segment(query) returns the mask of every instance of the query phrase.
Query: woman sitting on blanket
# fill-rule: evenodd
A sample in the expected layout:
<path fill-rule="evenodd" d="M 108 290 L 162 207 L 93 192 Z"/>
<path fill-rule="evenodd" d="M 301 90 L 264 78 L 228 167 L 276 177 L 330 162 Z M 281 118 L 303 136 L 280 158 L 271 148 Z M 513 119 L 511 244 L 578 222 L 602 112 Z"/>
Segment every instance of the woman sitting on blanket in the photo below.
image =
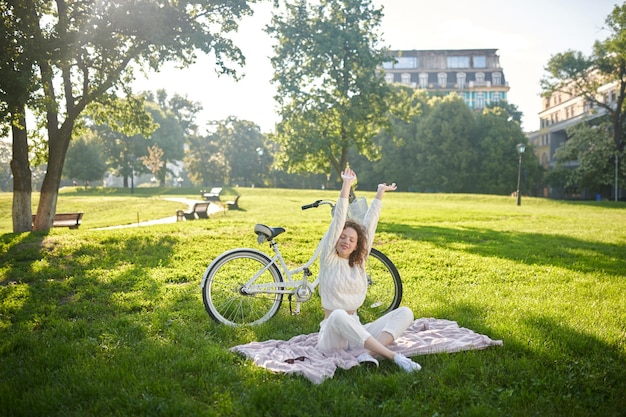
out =
<path fill-rule="evenodd" d="M 392 351 L 386 347 L 403 333 L 413 321 L 413 313 L 408 307 L 400 307 L 371 323 L 362 325 L 356 311 L 364 302 L 368 286 L 365 266 L 372 244 L 382 206 L 382 198 L 385 192 L 396 190 L 396 185 L 379 184 L 375 198 L 372 202 L 363 221 L 363 225 L 347 219 L 348 199 L 351 187 L 356 178 L 355 172 L 348 168 L 341 174 L 343 182 L 339 198 L 335 207 L 334 216 L 329 229 L 321 240 L 320 269 L 319 275 L 320 283 L 319 291 L 325 316 L 320 325 L 319 339 L 317 347 L 321 350 L 364 348 L 369 352 L 359 356 L 358 361 L 378 363 L 372 355 L 381 356 L 393 361 L 406 372 L 413 372 L 421 369 L 420 365 L 401 354 Z"/>

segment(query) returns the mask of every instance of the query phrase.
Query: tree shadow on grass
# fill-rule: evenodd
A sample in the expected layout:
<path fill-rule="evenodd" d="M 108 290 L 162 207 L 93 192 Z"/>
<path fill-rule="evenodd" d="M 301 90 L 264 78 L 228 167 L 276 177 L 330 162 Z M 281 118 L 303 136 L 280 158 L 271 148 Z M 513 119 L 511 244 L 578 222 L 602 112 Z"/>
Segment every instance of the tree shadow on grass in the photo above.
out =
<path fill-rule="evenodd" d="M 430 312 L 431 315 L 456 321 L 459 325 L 496 339 L 503 339 L 503 348 L 490 348 L 483 352 L 470 353 L 469 365 L 476 365 L 474 361 L 481 363 L 485 371 L 484 380 L 480 383 L 486 389 L 493 389 L 501 394 L 501 399 L 509 409 L 514 408 L 518 415 L 545 415 L 584 416 L 588 415 L 619 416 L 626 407 L 626 358 L 619 343 L 610 343 L 597 337 L 592 330 L 581 331 L 553 317 L 539 314 L 527 314 L 511 325 L 516 327 L 508 330 L 503 325 L 493 329 L 483 321 L 484 312 L 479 306 L 462 303 L 446 303 Z M 444 355 L 434 359 L 430 365 L 442 367 L 438 372 L 445 372 L 446 361 L 451 360 Z"/>
<path fill-rule="evenodd" d="M 43 328 L 48 321 L 61 318 L 70 320 L 81 319 L 95 320 L 120 312 L 147 311 L 154 308 L 161 296 L 165 281 L 152 278 L 152 269 L 169 265 L 178 239 L 168 235 L 116 235 L 97 240 L 85 235 L 75 236 L 70 239 L 60 236 L 32 233 L 27 235 L 7 235 L 2 237 L 0 243 L 3 247 L 0 257 L 0 292 L 4 301 L 4 321 L 23 326 L 33 325 L 37 328 Z M 53 310 L 56 315 L 48 315 Z"/>
<path fill-rule="evenodd" d="M 166 264 L 173 253 L 173 247 L 178 241 L 173 237 L 166 235 L 146 235 L 128 236 L 124 235 L 107 238 L 99 241 L 89 240 L 86 236 L 82 236 L 82 240 L 66 240 L 62 237 L 50 236 L 39 233 L 32 233 L 23 237 L 9 234 L 2 236 L 0 243 L 4 247 L 0 257 L 0 267 L 4 269 L 4 276 L 0 278 L 0 284 L 8 280 L 36 280 L 37 276 L 53 278 L 71 277 L 73 272 L 94 269 L 114 269 L 122 265 L 133 265 L 140 268 L 148 268 Z"/>
<path fill-rule="evenodd" d="M 622 277 L 626 275 L 626 245 L 592 242 L 565 236 L 534 233 L 506 232 L 478 228 L 464 227 L 449 228 L 436 226 L 421 226 L 417 227 L 394 224 L 379 225 L 379 231 L 396 234 L 404 239 L 416 240 L 430 243 L 443 248 L 457 248 L 461 251 L 486 257 L 508 259 L 526 264 L 560 267 L 587 273 L 600 271 L 606 274 Z"/>

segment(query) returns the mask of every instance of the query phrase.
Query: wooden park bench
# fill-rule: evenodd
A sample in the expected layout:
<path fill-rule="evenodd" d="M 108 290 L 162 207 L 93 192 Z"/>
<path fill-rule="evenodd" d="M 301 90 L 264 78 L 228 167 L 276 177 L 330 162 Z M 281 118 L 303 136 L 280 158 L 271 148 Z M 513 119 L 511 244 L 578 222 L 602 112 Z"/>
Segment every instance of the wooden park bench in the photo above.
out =
<path fill-rule="evenodd" d="M 67 227 L 71 229 L 78 229 L 82 222 L 83 212 L 78 212 L 76 213 L 56 213 L 53 222 L 52 227 Z M 33 213 L 32 218 L 33 225 L 37 216 Z"/>
<path fill-rule="evenodd" d="M 204 200 L 207 201 L 220 201 L 220 195 L 222 191 L 222 187 L 213 187 L 208 193 L 204 190 L 201 191 L 201 195 Z"/>
<path fill-rule="evenodd" d="M 176 212 L 177 216 L 177 221 L 180 221 L 184 219 L 189 220 L 193 220 L 197 218 L 200 219 L 200 218 L 207 219 L 209 218 L 208 213 L 208 208 L 211 202 L 200 202 L 194 204 L 193 208 L 188 212 L 182 211 L 184 210 L 179 210 Z"/>
<path fill-rule="evenodd" d="M 240 195 L 237 195 L 234 200 L 232 200 L 224 202 L 225 206 L 228 210 L 239 210 L 238 201 L 240 197 Z"/>

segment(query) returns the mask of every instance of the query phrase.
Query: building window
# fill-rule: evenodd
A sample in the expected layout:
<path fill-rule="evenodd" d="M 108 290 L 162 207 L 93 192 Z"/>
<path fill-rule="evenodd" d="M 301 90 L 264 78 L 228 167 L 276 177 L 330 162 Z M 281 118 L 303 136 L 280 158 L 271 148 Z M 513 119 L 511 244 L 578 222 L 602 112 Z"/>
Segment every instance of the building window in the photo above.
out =
<path fill-rule="evenodd" d="M 474 56 L 473 59 L 473 67 L 476 68 L 485 68 L 487 67 L 487 63 L 486 56 Z"/>
<path fill-rule="evenodd" d="M 475 80 L 478 85 L 483 85 L 485 80 L 485 76 L 484 73 L 480 72 L 479 72 L 475 74 Z"/>
<path fill-rule="evenodd" d="M 409 85 L 411 81 L 411 77 L 410 73 L 402 73 L 401 76 L 401 83 Z"/>
<path fill-rule="evenodd" d="M 501 100 L 501 93 L 499 92 L 494 92 L 492 96 L 492 101 L 495 103 L 499 103 Z"/>
<path fill-rule="evenodd" d="M 501 80 L 501 73 L 497 72 L 493 72 L 495 73 L 492 73 L 492 85 L 501 85 L 502 81 Z"/>
<path fill-rule="evenodd" d="M 456 79 L 457 85 L 459 89 L 465 89 L 466 81 L 466 74 L 464 73 L 457 73 L 456 75 Z"/>
<path fill-rule="evenodd" d="M 396 61 L 394 65 L 394 68 L 399 69 L 412 69 L 417 68 L 417 57 L 395 57 Z"/>
<path fill-rule="evenodd" d="M 428 74 L 426 73 L 420 73 L 419 76 L 419 82 L 420 88 L 424 89 L 428 88 Z"/>
<path fill-rule="evenodd" d="M 385 81 L 388 83 L 393 83 L 394 81 L 394 74 L 390 73 L 387 73 L 385 76 Z"/>
<path fill-rule="evenodd" d="M 480 92 L 476 94 L 475 107 L 477 109 L 481 109 L 485 107 L 485 103 L 484 94 L 481 92 Z"/>
<path fill-rule="evenodd" d="M 447 74 L 445 73 L 438 73 L 438 83 L 441 88 L 445 88 L 447 85 Z"/>
<path fill-rule="evenodd" d="M 448 68 L 470 68 L 470 60 L 469 56 L 448 56 L 447 59 L 447 64 Z"/>

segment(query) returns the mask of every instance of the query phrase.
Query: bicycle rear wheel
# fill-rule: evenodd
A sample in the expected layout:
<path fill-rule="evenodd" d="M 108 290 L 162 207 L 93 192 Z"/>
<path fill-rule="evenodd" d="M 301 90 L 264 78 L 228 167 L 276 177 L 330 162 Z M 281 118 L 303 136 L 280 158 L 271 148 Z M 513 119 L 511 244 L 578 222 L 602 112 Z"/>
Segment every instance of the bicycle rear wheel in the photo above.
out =
<path fill-rule="evenodd" d="M 359 315 L 363 323 L 372 322 L 387 313 L 399 307 L 402 299 L 402 282 L 398 270 L 388 257 L 376 249 L 372 248 L 366 265 L 366 272 L 368 276 L 368 289 L 365 301 L 359 310 Z"/>
<path fill-rule="evenodd" d="M 216 322 L 234 326 L 260 324 L 272 318 L 277 312 L 282 302 L 283 294 L 274 292 L 282 288 L 279 284 L 283 282 L 282 274 L 268 256 L 261 252 L 253 249 L 237 249 L 225 253 L 212 262 L 205 272 L 202 283 L 203 302 L 208 313 Z M 244 284 L 257 274 L 259 274 L 253 285 L 265 285 L 262 292 L 253 292 L 249 293 L 244 290 Z"/>

